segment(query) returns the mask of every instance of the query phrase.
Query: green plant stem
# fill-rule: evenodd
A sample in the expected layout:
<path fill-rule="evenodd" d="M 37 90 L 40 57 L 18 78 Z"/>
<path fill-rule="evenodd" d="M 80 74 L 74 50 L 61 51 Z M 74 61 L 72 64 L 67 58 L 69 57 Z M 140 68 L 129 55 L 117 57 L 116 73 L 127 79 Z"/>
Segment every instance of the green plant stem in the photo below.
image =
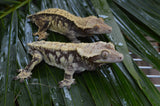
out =
<path fill-rule="evenodd" d="M 14 6 L 7 11 L 5 12 L 1 15 L 0 14 L 0 19 L 6 16 L 17 9 L 21 7 L 30 2 L 30 0 L 25 0 L 27 1 L 22 2 L 18 5 Z"/>

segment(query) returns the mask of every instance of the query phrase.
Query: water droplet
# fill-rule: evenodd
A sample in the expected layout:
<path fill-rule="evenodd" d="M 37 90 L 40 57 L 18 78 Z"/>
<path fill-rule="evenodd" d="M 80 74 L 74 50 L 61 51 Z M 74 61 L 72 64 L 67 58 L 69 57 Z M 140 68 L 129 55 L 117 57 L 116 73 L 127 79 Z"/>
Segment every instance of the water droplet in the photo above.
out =
<path fill-rule="evenodd" d="M 57 103 L 54 105 L 59 106 L 59 104 Z"/>
<path fill-rule="evenodd" d="M 144 51 L 149 55 L 151 55 L 149 51 L 147 50 Z"/>
<path fill-rule="evenodd" d="M 71 101 L 71 99 L 72 101 L 71 96 L 67 88 L 65 86 L 64 89 L 64 93 L 66 98 Z"/>
<path fill-rule="evenodd" d="M 81 98 L 81 102 L 83 103 L 84 102 Z"/>
<path fill-rule="evenodd" d="M 108 16 L 104 15 L 97 15 L 100 17 L 106 19 L 104 18 L 108 18 Z"/>
<path fill-rule="evenodd" d="M 111 42 L 114 41 L 113 38 L 114 37 L 110 34 L 107 34 L 107 35 Z"/>
<path fill-rule="evenodd" d="M 103 71 L 101 70 L 100 70 L 104 77 L 107 78 L 107 77 Z"/>
<path fill-rule="evenodd" d="M 123 43 L 119 42 L 118 45 L 119 46 L 123 46 Z"/>
<path fill-rule="evenodd" d="M 1 60 L 1 64 L 4 60 L 4 59 L 2 56 L 0 60 Z"/>
<path fill-rule="evenodd" d="M 4 75 L 1 71 L 0 76 L 0 81 L 3 77 L 4 79 Z"/>
<path fill-rule="evenodd" d="M 125 106 L 127 106 L 127 103 L 125 99 L 122 99 L 122 104 Z"/>

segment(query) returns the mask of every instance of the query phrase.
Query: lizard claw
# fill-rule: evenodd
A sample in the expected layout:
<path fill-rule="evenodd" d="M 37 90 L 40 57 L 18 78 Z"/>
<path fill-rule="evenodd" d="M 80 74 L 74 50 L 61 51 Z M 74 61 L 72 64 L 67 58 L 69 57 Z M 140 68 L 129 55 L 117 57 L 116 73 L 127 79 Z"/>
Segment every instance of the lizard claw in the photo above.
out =
<path fill-rule="evenodd" d="M 46 39 L 48 35 L 48 33 L 46 32 L 37 32 L 33 34 L 34 36 L 38 35 L 39 36 L 38 40 Z"/>
<path fill-rule="evenodd" d="M 15 77 L 13 78 L 16 80 L 20 79 L 20 82 L 23 82 L 25 78 L 26 79 L 31 78 L 32 73 L 31 72 L 24 69 L 20 69 L 17 71 L 21 72 Z"/>
<path fill-rule="evenodd" d="M 73 79 L 67 80 L 65 79 L 59 82 L 59 88 L 67 87 L 69 90 L 71 86 L 73 84 L 75 84 L 75 79 Z"/>

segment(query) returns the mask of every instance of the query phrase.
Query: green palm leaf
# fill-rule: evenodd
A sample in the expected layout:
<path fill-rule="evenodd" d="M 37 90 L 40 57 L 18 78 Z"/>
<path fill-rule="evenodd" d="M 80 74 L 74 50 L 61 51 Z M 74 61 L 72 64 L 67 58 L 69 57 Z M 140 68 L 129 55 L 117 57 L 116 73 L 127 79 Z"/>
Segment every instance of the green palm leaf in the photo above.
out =
<path fill-rule="evenodd" d="M 47 0 L 33 1 L 29 2 L 29 0 L 23 1 L 16 0 L 12 1 L 8 0 L 0 3 L 4 5 L 5 8 L 0 8 L 0 34 L 1 32 L 0 41 L 0 86 L 1 90 L 0 95 L 0 106 L 5 106 L 18 105 L 22 106 L 35 105 L 41 106 L 42 105 L 58 105 L 73 106 L 91 106 L 98 105 L 96 106 L 111 105 L 155 105 L 160 104 L 160 94 L 154 86 L 135 64 L 129 54 L 127 46 L 135 53 L 139 55 L 154 66 L 155 68 L 160 69 L 159 64 L 159 55 L 142 34 L 145 34 L 152 37 L 158 41 L 160 41 L 158 35 L 160 30 L 154 24 L 154 28 L 149 26 L 155 23 L 144 22 L 146 16 L 140 17 L 141 14 L 137 12 L 132 15 L 133 11 L 130 5 L 134 3 L 128 0 L 123 4 L 115 0 L 114 1 L 108 0 L 87 0 L 89 1 L 81 0 Z M 84 72 L 80 74 L 75 74 L 77 84 L 73 85 L 70 90 L 63 88 L 62 89 L 58 88 L 58 82 L 63 79 L 64 71 L 55 67 L 51 67 L 43 62 L 33 69 L 32 78 L 21 83 L 12 79 L 17 75 L 16 70 L 20 68 L 24 68 L 26 64 L 28 64 L 31 58 L 32 57 L 28 54 L 27 43 L 35 41 L 38 39 L 31 34 L 37 31 L 37 27 L 27 20 L 26 16 L 48 8 L 61 8 L 71 12 L 72 13 L 79 16 L 83 16 L 96 15 L 104 18 L 105 22 L 111 26 L 112 26 L 113 30 L 112 34 L 95 36 L 94 37 L 82 39 L 84 42 L 88 42 L 100 40 L 113 42 L 116 46 L 116 48 L 119 52 L 123 53 L 125 57 L 123 63 L 120 63 L 105 65 L 92 72 Z M 134 8 L 143 6 L 142 10 L 145 10 L 147 15 L 159 17 L 157 10 L 160 8 L 156 5 L 156 10 L 147 1 L 144 7 L 144 3 L 134 4 Z M 61 41 L 68 42 L 68 39 L 59 34 L 48 31 L 50 35 L 46 40 L 53 41 Z M 131 15 L 137 18 L 138 21 L 134 21 L 131 17 Z M 159 18 L 154 18 L 155 22 L 159 22 Z M 120 29 L 123 31 L 125 39 L 124 39 Z M 116 21 L 116 23 L 112 14 L 114 14 Z M 152 32 L 155 32 L 154 37 Z M 119 24 L 120 28 L 118 27 L 117 23 Z M 109 7 L 110 5 L 111 11 L 110 11 Z M 121 8 L 122 5 L 124 9 Z M 107 1 L 109 5 L 108 7 Z"/>

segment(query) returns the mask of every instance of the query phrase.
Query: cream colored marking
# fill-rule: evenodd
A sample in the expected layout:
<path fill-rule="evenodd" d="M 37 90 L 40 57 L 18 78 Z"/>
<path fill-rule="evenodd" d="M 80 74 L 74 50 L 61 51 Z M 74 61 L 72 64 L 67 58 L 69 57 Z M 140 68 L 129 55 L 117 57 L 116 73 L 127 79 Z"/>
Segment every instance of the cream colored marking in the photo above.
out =
<path fill-rule="evenodd" d="M 43 57 L 46 63 L 49 64 L 51 63 L 48 58 L 47 56 L 45 56 Z M 49 57 L 49 58 L 50 58 L 51 57 Z"/>
<path fill-rule="evenodd" d="M 64 27 L 62 25 L 62 21 L 59 21 L 57 26 L 57 30 L 61 31 L 62 33 L 64 31 Z"/>
<path fill-rule="evenodd" d="M 52 16 L 50 16 L 49 18 L 50 22 L 52 20 Z"/>
<path fill-rule="evenodd" d="M 78 65 L 77 63 L 73 63 L 72 66 L 74 69 L 77 69 Z"/>
<path fill-rule="evenodd" d="M 63 51 L 64 55 L 65 54 L 69 53 L 67 51 Z"/>
<path fill-rule="evenodd" d="M 67 61 L 64 56 L 60 58 L 60 61 L 63 66 L 65 66 L 67 63 Z"/>
<path fill-rule="evenodd" d="M 68 27 L 68 23 L 64 23 L 65 27 Z"/>
<path fill-rule="evenodd" d="M 49 53 L 49 57 L 51 61 L 52 64 L 55 65 L 56 65 L 55 59 L 55 55 L 54 57 L 51 53 Z"/>
<path fill-rule="evenodd" d="M 58 58 L 60 56 L 60 52 L 56 51 L 56 54 Z"/>
<path fill-rule="evenodd" d="M 52 24 L 55 25 L 55 20 L 52 20 Z M 51 27 L 53 27 L 52 25 Z"/>
<path fill-rule="evenodd" d="M 74 59 L 73 55 L 71 53 L 68 58 L 68 63 L 72 63 Z"/>
<path fill-rule="evenodd" d="M 60 29 L 62 26 L 62 22 L 60 20 L 58 23 L 58 28 Z"/>

